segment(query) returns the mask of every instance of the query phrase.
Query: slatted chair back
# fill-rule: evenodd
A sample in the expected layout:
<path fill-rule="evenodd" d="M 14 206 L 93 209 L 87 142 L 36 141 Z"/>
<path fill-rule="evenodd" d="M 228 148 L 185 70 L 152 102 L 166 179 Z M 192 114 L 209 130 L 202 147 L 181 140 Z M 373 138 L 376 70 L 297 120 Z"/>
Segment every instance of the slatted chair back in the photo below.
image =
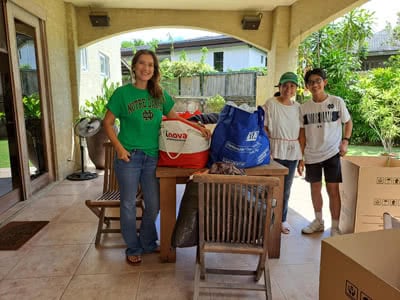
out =
<path fill-rule="evenodd" d="M 104 142 L 105 152 L 105 159 L 104 176 L 103 189 L 103 193 L 115 191 L 119 191 L 118 183 L 116 177 L 114 170 L 115 151 L 111 143 L 110 142 L 106 142 L 105 144 Z"/>
<path fill-rule="evenodd" d="M 273 209 L 275 201 L 272 197 L 274 188 L 278 186 L 280 180 L 274 177 L 254 176 L 241 176 L 206 174 L 194 175 L 194 182 L 199 183 L 199 230 L 198 263 L 196 267 L 194 298 L 197 299 L 200 287 L 213 288 L 227 288 L 261 290 L 265 291 L 267 299 L 271 298 L 271 291 L 268 267 L 268 243 Z M 205 252 L 247 254 L 258 255 L 259 260 L 255 271 L 226 269 L 222 268 L 214 269 L 205 267 Z M 225 281 L 218 283 L 199 279 L 206 278 L 207 273 L 231 275 L 249 275 L 254 276 L 255 282 L 259 280 L 263 273 L 265 278 L 263 285 L 257 284 L 251 285 L 245 284 L 241 285 L 236 283 L 232 284 Z"/>

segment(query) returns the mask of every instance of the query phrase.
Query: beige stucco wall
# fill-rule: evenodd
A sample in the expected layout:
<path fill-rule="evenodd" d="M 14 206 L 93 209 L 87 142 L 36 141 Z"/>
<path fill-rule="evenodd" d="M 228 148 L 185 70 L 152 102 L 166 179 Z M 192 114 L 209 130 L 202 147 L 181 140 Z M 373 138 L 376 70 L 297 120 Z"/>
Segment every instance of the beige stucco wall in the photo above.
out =
<path fill-rule="evenodd" d="M 267 11 L 263 12 L 263 16 L 258 30 L 243 30 L 241 27 L 241 21 L 244 13 L 239 11 L 205 11 L 171 10 L 129 9 L 102 9 L 102 11 L 107 12 L 110 18 L 110 27 L 93 27 L 89 20 L 90 8 L 76 8 L 80 33 L 78 39 L 78 44 L 82 45 L 99 40 L 107 36 L 112 36 L 135 30 L 163 27 L 178 27 L 194 29 L 202 29 L 229 35 L 245 41 L 251 44 L 255 45 L 264 50 L 269 50 L 271 42 L 271 31 L 272 13 Z"/>
<path fill-rule="evenodd" d="M 267 76 L 257 76 L 257 80 L 256 85 L 257 89 L 256 90 L 256 104 L 259 105 L 263 105 L 267 99 L 273 95 L 274 94 L 270 93 L 268 88 L 267 87 L 268 80 Z"/>

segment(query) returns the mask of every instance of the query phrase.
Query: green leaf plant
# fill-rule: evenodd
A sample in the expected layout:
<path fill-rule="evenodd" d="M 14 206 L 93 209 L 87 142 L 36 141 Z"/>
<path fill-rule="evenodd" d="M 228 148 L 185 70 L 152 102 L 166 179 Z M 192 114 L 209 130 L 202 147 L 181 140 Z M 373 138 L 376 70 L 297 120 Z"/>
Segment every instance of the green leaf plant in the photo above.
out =
<path fill-rule="evenodd" d="M 81 117 L 87 117 L 92 119 L 96 118 L 102 120 L 103 120 L 106 112 L 106 106 L 111 96 L 115 90 L 120 84 L 111 82 L 113 83 L 108 84 L 108 79 L 104 79 L 102 88 L 103 94 L 97 95 L 94 99 L 90 100 L 85 100 L 84 105 L 80 107 Z"/>
<path fill-rule="evenodd" d="M 220 113 L 223 108 L 226 102 L 224 98 L 221 95 L 217 94 L 216 95 L 207 99 L 206 104 L 206 110 L 207 112 Z"/>
<path fill-rule="evenodd" d="M 22 100 L 24 108 L 24 113 L 25 119 L 40 119 L 41 117 L 41 109 L 40 98 L 38 93 L 31 93 L 33 94 L 27 96 L 23 96 Z"/>
<path fill-rule="evenodd" d="M 392 153 L 394 142 L 400 135 L 400 74 L 395 68 L 389 67 L 384 68 L 378 68 L 373 70 L 366 76 L 361 79 L 359 84 L 364 90 L 360 105 L 360 109 L 363 116 L 379 137 L 384 148 L 387 153 Z"/>

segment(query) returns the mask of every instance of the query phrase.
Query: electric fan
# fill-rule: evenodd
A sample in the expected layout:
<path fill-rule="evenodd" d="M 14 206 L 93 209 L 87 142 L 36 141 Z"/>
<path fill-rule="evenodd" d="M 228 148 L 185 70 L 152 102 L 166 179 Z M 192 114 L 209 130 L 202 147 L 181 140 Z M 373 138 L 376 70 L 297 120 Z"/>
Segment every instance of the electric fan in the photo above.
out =
<path fill-rule="evenodd" d="M 98 175 L 95 173 L 85 172 L 84 167 L 84 145 L 83 140 L 88 137 L 95 135 L 100 129 L 101 125 L 100 119 L 81 118 L 74 127 L 74 131 L 77 136 L 79 136 L 79 140 L 81 157 L 81 172 L 74 173 L 67 176 L 67 179 L 72 180 L 78 181 L 83 180 L 88 180 L 96 178 Z"/>

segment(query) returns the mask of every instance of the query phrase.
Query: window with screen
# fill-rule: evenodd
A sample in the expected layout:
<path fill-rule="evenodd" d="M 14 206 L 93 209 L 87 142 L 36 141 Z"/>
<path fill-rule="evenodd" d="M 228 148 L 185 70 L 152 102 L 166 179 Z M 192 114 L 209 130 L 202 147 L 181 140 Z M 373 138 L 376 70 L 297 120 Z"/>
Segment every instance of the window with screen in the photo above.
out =
<path fill-rule="evenodd" d="M 109 57 L 106 55 L 102 53 L 99 53 L 100 63 L 100 74 L 105 77 L 109 78 L 110 76 L 110 72 Z"/>
<path fill-rule="evenodd" d="M 87 52 L 87 49 L 86 48 L 82 48 L 81 50 L 80 48 L 80 62 L 81 70 L 85 70 L 84 71 L 88 70 Z"/>

